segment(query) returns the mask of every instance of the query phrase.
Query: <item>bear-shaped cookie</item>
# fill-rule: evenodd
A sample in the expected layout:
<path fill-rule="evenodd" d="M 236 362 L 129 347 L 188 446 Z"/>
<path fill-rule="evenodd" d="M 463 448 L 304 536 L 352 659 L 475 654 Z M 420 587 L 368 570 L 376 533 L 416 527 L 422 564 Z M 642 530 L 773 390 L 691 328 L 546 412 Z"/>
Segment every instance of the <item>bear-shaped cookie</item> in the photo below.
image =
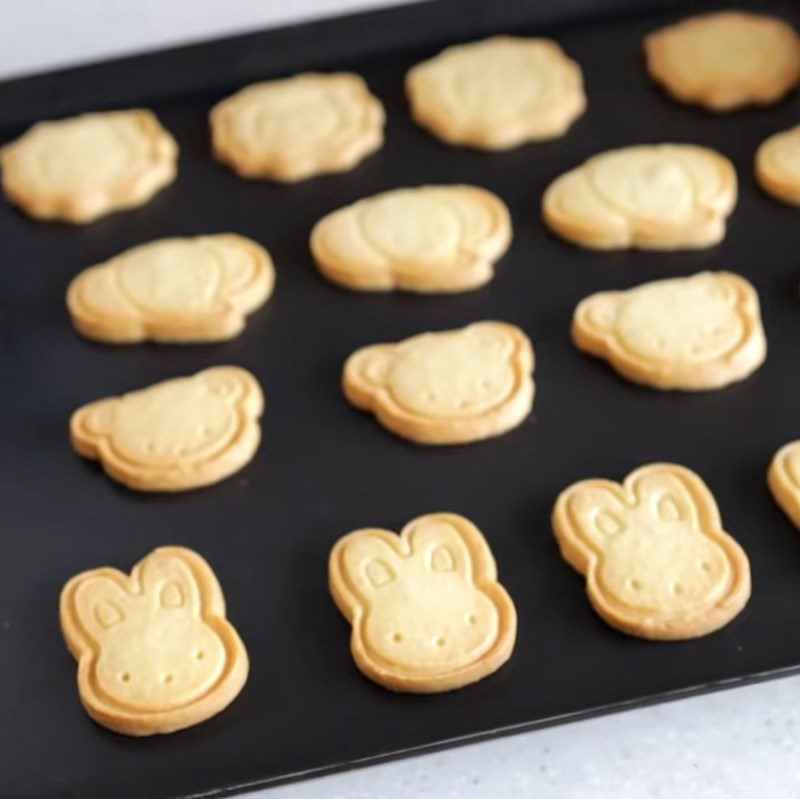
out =
<path fill-rule="evenodd" d="M 178 145 L 151 111 L 143 109 L 84 114 L 61 120 L 40 122 L 0 150 L 3 189 L 8 199 L 32 217 L 47 220 L 55 219 L 77 224 L 91 222 L 109 213 L 142 205 L 161 189 L 173 181 L 177 173 Z"/>
<path fill-rule="evenodd" d="M 578 348 L 607 360 L 617 372 L 631 381 L 660 389 L 676 389 L 690 391 L 716 389 L 747 377 L 762 364 L 766 356 L 766 340 L 761 320 L 757 292 L 748 281 L 737 275 L 725 272 L 703 272 L 690 277 L 653 281 L 625 291 L 602 292 L 589 296 L 578 305 L 573 317 L 572 336 Z"/>
<path fill-rule="evenodd" d="M 67 294 L 67 306 L 76 329 L 88 338 L 109 343 L 124 344 L 147 340 L 177 343 L 228 340 L 243 331 L 246 316 L 264 303 L 271 294 L 274 283 L 274 269 L 269 254 L 255 242 L 232 233 L 198 237 L 162 239 L 132 248 L 103 263 L 85 269 L 70 284 Z"/>
<path fill-rule="evenodd" d="M 395 288 L 415 292 L 457 292 L 477 288 L 491 280 L 494 274 L 493 264 L 507 251 L 512 235 L 510 215 L 504 203 L 492 193 L 474 186 L 453 185 L 398 189 L 382 193 L 337 210 L 320 220 L 312 231 L 310 245 L 320 272 L 331 281 L 349 288 L 366 291 L 383 291 Z"/>
<path fill-rule="evenodd" d="M 559 176 L 547 189 L 541 202 L 544 221 L 552 231 L 568 241 L 587 248 L 606 250 L 632 248 L 659 250 L 702 248 L 716 244 L 724 238 L 727 219 L 737 200 L 737 181 L 735 169 L 729 160 L 712 150 L 684 143 L 634 146 L 605 152 L 591 158 L 579 167 Z"/>
<path fill-rule="evenodd" d="M 60 621 L 66 644 L 78 662 L 77 683 L 81 702 L 91 718 L 113 731 L 134 736 L 172 732 L 198 723 L 222 711 L 238 696 L 248 676 L 248 654 L 234 627 L 226 620 L 223 594 L 211 568 L 197 553 L 182 547 L 157 548 L 136 565 L 129 576 L 113 568 L 97 568 L 72 577 L 65 586 L 60 597 Z"/>
<path fill-rule="evenodd" d="M 267 178 L 282 182 L 297 182 L 317 175 L 347 171 L 382 146 L 385 115 L 382 104 L 369 90 L 363 79 L 354 73 L 341 72 L 328 74 L 305 73 L 288 78 L 252 84 L 218 103 L 209 114 L 214 155 L 241 176 L 248 178 Z"/>
<path fill-rule="evenodd" d="M 373 413 L 381 424 L 394 433 L 417 443 L 435 445 L 466 443 L 500 435 L 521 424 L 531 411 L 534 394 L 533 370 L 534 354 L 530 341 L 520 329 L 507 323 L 488 321 L 473 324 L 458 330 L 420 334 L 396 344 L 380 344 L 362 348 L 349 357 L 344 366 L 342 383 L 345 396 L 356 407 Z"/>
<path fill-rule="evenodd" d="M 147 491 L 179 491 L 207 485 L 228 477 L 246 465 L 254 456 L 260 441 L 260 426 L 258 420 L 263 410 L 264 400 L 259 384 L 249 372 L 238 367 L 222 366 L 205 370 L 193 376 L 168 380 L 135 392 L 96 401 L 77 410 L 69 420 L 72 445 L 81 456 L 99 461 L 109 476 L 132 489 Z"/>
<path fill-rule="evenodd" d="M 555 505 L 552 518 L 554 532 L 564 559 L 586 578 L 587 593 L 592 606 L 608 624 L 628 634 L 649 639 L 672 640 L 695 638 L 712 632 L 730 622 L 746 606 L 751 590 L 749 560 L 739 544 L 723 530 L 715 499 L 701 479 L 690 470 L 673 464 L 655 463 L 641 467 L 629 475 L 622 484 L 602 479 L 589 479 L 574 484 L 561 493 Z"/>
<path fill-rule="evenodd" d="M 769 468 L 767 478 L 768 485 L 775 500 L 796 527 L 800 528 L 800 440 L 789 443 L 782 447 L 775 453 Z"/>
<path fill-rule="evenodd" d="M 480 680 L 500 668 L 510 658 L 516 638 L 516 614 L 512 600 L 498 581 L 494 558 L 480 531 L 468 519 L 452 513 L 436 513 L 419 517 L 405 527 L 399 536 L 387 530 L 371 528 L 354 531 L 340 539 L 332 549 L 329 561 L 329 586 L 335 602 L 352 627 L 351 652 L 358 668 L 369 678 L 391 690 L 428 694 L 455 689 Z"/>

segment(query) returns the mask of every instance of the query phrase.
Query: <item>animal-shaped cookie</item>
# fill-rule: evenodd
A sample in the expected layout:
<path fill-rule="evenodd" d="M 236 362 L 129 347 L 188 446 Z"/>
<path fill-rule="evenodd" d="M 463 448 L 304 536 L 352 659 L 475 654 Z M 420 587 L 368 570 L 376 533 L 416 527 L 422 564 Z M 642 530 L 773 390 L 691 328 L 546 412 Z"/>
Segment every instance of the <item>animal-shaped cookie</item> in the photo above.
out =
<path fill-rule="evenodd" d="M 767 478 L 768 485 L 775 500 L 796 527 L 800 528 L 800 441 L 793 441 L 780 448 L 775 454 L 769 468 Z"/>
<path fill-rule="evenodd" d="M 742 548 L 722 528 L 718 508 L 711 492 L 697 475 L 682 466 L 657 463 L 638 468 L 621 484 L 599 478 L 574 483 L 559 495 L 552 516 L 553 527 L 562 555 L 569 564 L 586 577 L 587 594 L 593 607 L 608 624 L 626 633 L 649 639 L 673 640 L 699 637 L 714 631 L 731 621 L 746 606 L 751 590 L 749 562 Z"/>
<path fill-rule="evenodd" d="M 748 105 L 769 105 L 779 100 L 800 82 L 800 39 L 792 26 L 775 17 L 739 11 L 723 11 L 693 16 L 649 34 L 644 41 L 648 72 L 677 101 L 701 106 L 716 112 L 730 111 Z"/>
<path fill-rule="evenodd" d="M 393 691 L 431 693 L 452 690 L 480 680 L 499 669 L 511 656 L 516 636 L 516 612 L 511 599 L 497 579 L 496 566 L 490 550 L 479 530 L 468 519 L 448 512 L 421 516 L 407 525 L 399 536 L 387 530 L 371 528 L 358 530 L 341 538 L 331 550 L 329 562 L 329 587 L 336 604 L 352 626 L 350 650 L 357 666 L 368 678 Z"/>
<path fill-rule="evenodd" d="M 489 191 L 470 186 L 425 186 L 420 188 L 391 190 L 333 212 L 318 222 L 311 233 L 311 249 L 321 273 L 335 283 L 358 290 L 379 291 L 397 288 L 417 292 L 454 292 L 477 288 L 491 280 L 494 274 L 493 263 L 507 251 L 512 235 L 510 215 L 502 201 Z"/>
<path fill-rule="evenodd" d="M 209 368 L 193 376 L 168 380 L 122 396 L 103 399 L 84 406 L 74 413 L 70 421 L 70 434 L 73 447 L 81 456 L 99 461 L 109 476 L 130 488 L 145 491 L 179 491 L 207 485 L 222 480 L 244 467 L 254 456 L 260 441 L 260 418 L 264 403 L 263 395 L 255 378 L 243 369 L 230 366 Z"/>
<path fill-rule="evenodd" d="M 725 222 L 735 205 L 737 197 L 737 180 L 734 167 L 726 158 L 707 148 L 682 144 L 634 146 L 605 152 L 591 158 L 581 166 L 562 175 L 549 186 L 543 197 L 542 208 L 544 220 L 551 230 L 568 241 L 587 248 L 605 250 L 635 248 L 650 250 L 671 250 L 709 247 L 721 241 L 725 234 Z"/>
<path fill-rule="evenodd" d="M 447 143 L 489 150 L 507 149 L 529 142 L 561 137 L 585 109 L 586 103 L 580 67 L 566 55 L 557 43 L 549 39 L 497 36 L 485 40 L 447 48 L 437 56 L 412 68 L 406 76 L 406 89 L 415 121 Z"/>
<path fill-rule="evenodd" d="M 383 426 L 400 436 L 422 444 L 442 445 L 471 442 L 499 435 L 521 424 L 531 411 L 534 394 L 533 370 L 534 354 L 530 341 L 518 327 L 500 322 L 479 322 L 458 330 L 421 334 L 396 344 L 378 344 L 357 350 L 345 363 L 342 382 L 346 398 L 358 408 L 372 412 Z"/>
<path fill-rule="evenodd" d="M 741 276 L 725 272 L 703 272 L 690 277 L 655 281 L 624 291 L 601 292 L 588 297 L 579 304 L 573 317 L 572 334 L 574 342 L 580 349 L 607 360 L 617 372 L 631 381 L 661 389 L 700 390 L 716 389 L 747 377 L 762 364 L 766 356 L 766 340 L 760 316 L 758 296 L 753 286 Z"/>
<path fill-rule="evenodd" d="M 224 340 L 238 335 L 244 328 L 246 315 L 262 305 L 271 294 L 274 283 L 274 269 L 269 254 L 255 242 L 237 235 L 222 234 L 189 238 L 163 239 L 129 249 L 108 261 L 84 270 L 71 282 L 67 294 L 67 304 L 74 326 L 83 336 L 103 342 L 122 344 L 148 340 L 179 343 Z"/>
<path fill-rule="evenodd" d="M 757 152 L 755 162 L 756 176 L 761 187 L 772 196 L 789 204 L 800 205 L 800 125 L 792 129 L 774 134 L 763 142 Z"/>
<path fill-rule="evenodd" d="M 177 173 L 178 148 L 176 142 L 149 110 L 132 110 L 85 114 L 67 119 L 37 123 L 20 138 L 0 149 L 3 189 L 8 199 L 30 216 L 47 220 L 56 219 L 73 223 L 88 223 L 111 212 L 143 205 L 158 191 L 173 181 Z"/>
<path fill-rule="evenodd" d="M 216 578 L 206 561 L 193 551 L 182 547 L 162 547 L 153 551 L 136 565 L 129 576 L 113 568 L 99 568 L 76 575 L 65 585 L 60 598 L 60 623 L 67 646 L 78 662 L 77 681 L 80 699 L 88 715 L 101 725 L 117 732 L 134 736 L 168 733 L 202 722 L 226 708 L 240 692 L 248 676 L 248 655 L 237 633 L 225 616 L 225 600 Z"/>
<path fill-rule="evenodd" d="M 283 182 L 294 182 L 322 174 L 348 171 L 382 146 L 385 115 L 381 102 L 370 93 L 363 79 L 352 73 L 341 72 L 329 74 L 306 73 L 289 78 L 253 84 L 217 104 L 211 111 L 210 118 L 213 152 L 218 159 L 245 178 L 266 178 Z"/>

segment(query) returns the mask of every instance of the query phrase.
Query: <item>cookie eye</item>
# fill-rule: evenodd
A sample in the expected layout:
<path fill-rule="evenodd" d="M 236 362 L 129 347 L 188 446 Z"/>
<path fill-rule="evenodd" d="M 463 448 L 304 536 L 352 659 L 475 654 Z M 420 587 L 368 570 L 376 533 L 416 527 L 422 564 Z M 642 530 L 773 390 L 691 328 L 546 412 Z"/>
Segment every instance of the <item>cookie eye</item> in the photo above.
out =
<path fill-rule="evenodd" d="M 130 673 L 126 671 L 121 674 L 119 678 L 123 683 L 129 683 L 131 679 L 131 677 Z"/>
<path fill-rule="evenodd" d="M 710 573 L 712 569 L 711 563 L 705 560 L 701 560 L 698 564 L 698 566 L 703 572 Z"/>
<path fill-rule="evenodd" d="M 676 582 L 672 584 L 671 589 L 672 593 L 677 596 L 684 594 L 684 586 L 680 582 Z"/>
<path fill-rule="evenodd" d="M 205 657 L 205 652 L 202 650 L 197 650 L 194 656 L 197 661 L 202 661 Z"/>
<path fill-rule="evenodd" d="M 641 581 L 635 578 L 628 579 L 628 586 L 631 590 L 637 592 L 639 591 L 644 587 Z"/>
<path fill-rule="evenodd" d="M 397 644 L 402 643 L 403 639 L 402 633 L 396 632 L 392 635 L 392 641 Z"/>
<path fill-rule="evenodd" d="M 477 622 L 477 617 L 473 614 L 468 614 L 466 617 L 466 623 L 471 626 L 473 626 L 478 623 Z"/>
<path fill-rule="evenodd" d="M 446 644 L 446 639 L 441 636 L 435 639 L 435 645 L 439 648 L 443 648 Z"/>
<path fill-rule="evenodd" d="M 173 675 L 170 673 L 166 673 L 168 674 L 163 675 L 161 679 L 162 683 L 165 684 L 171 684 L 173 681 Z"/>

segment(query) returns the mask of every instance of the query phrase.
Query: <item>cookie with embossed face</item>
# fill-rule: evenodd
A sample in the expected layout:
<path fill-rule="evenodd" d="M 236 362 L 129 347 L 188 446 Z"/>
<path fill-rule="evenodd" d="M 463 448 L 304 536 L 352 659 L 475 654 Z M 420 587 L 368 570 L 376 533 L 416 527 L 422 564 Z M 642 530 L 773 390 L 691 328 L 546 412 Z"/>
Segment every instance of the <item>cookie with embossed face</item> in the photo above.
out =
<path fill-rule="evenodd" d="M 189 238 L 164 239 L 135 247 L 103 263 L 84 270 L 71 282 L 67 294 L 67 304 L 74 326 L 83 336 L 103 342 L 121 344 L 151 341 L 181 343 L 224 340 L 236 336 L 243 330 L 246 316 L 264 303 L 271 294 L 274 283 L 274 269 L 269 254 L 255 242 L 233 233 Z"/>
<path fill-rule="evenodd" d="M 800 529 L 800 440 L 796 440 L 785 445 L 776 452 L 769 467 L 767 478 L 768 485 L 775 500 L 784 512 L 796 526 Z"/>
<path fill-rule="evenodd" d="M 171 732 L 202 722 L 226 708 L 237 697 L 248 677 L 248 654 L 238 634 L 226 618 L 224 597 L 211 567 L 195 551 L 180 547 L 162 547 L 153 551 L 136 565 L 129 576 L 113 568 L 99 568 L 76 575 L 65 585 L 60 598 L 60 622 L 66 644 L 78 662 L 77 680 L 80 699 L 88 715 L 104 727 L 126 735 L 139 736 Z"/>
<path fill-rule="evenodd" d="M 575 310 L 572 326 L 572 339 L 580 349 L 607 360 L 617 372 L 631 381 L 661 389 L 700 390 L 716 389 L 747 377 L 762 364 L 766 356 L 766 340 L 761 320 L 757 292 L 748 281 L 737 275 L 725 272 L 703 272 L 690 277 L 655 281 L 624 291 L 602 292 L 586 297 Z"/>
<path fill-rule="evenodd" d="M 178 148 L 174 139 L 159 123 L 154 114 L 147 110 L 132 110 L 85 114 L 67 119 L 37 123 L 18 139 L 0 150 L 3 189 L 7 198 L 30 216 L 47 220 L 55 219 L 75 223 L 88 223 L 111 212 L 143 205 L 160 189 L 173 181 L 177 173 Z"/>
<path fill-rule="evenodd" d="M 412 68 L 406 76 L 406 90 L 415 122 L 449 144 L 492 150 L 508 149 L 529 142 L 561 137 L 585 110 L 586 101 L 580 67 L 566 55 L 557 43 L 548 39 L 498 36 L 481 41 L 450 47 L 435 57 Z"/>
<path fill-rule="evenodd" d="M 788 130 L 772 135 L 761 144 L 756 154 L 755 165 L 756 176 L 761 187 L 772 196 L 789 204 L 800 205 L 800 125 Z"/>
<path fill-rule="evenodd" d="M 460 186 L 428 186 L 384 192 L 333 212 L 316 224 L 311 235 L 311 249 L 320 272 L 333 282 L 356 290 L 379 291 L 395 289 L 417 292 L 457 292 L 476 288 L 490 281 L 494 274 L 494 262 L 504 254 L 510 244 L 512 233 L 509 211 L 499 198 L 483 188 Z"/>
<path fill-rule="evenodd" d="M 245 178 L 266 178 L 283 182 L 294 182 L 322 174 L 348 171 L 382 146 L 385 115 L 381 102 L 370 93 L 365 82 L 358 75 L 343 72 L 329 74 L 307 73 L 284 79 L 253 84 L 217 104 L 211 111 L 210 118 L 213 152 L 218 159 Z"/>
<path fill-rule="evenodd" d="M 343 371 L 342 385 L 346 398 L 356 407 L 373 413 L 382 425 L 399 436 L 421 444 L 437 445 L 467 443 L 500 435 L 520 425 L 531 411 L 534 394 L 534 353 L 529 339 L 518 327 L 500 322 L 481 322 L 453 331 L 423 333 L 395 344 L 379 344 L 362 348 L 349 357 Z"/>
<path fill-rule="evenodd" d="M 69 421 L 72 446 L 82 456 L 99 462 L 110 477 L 132 489 L 147 491 L 176 491 L 196 488 L 220 481 L 243 468 L 254 456 L 260 441 L 259 418 L 263 410 L 264 400 L 259 384 L 249 372 L 237 367 L 224 366 L 207 369 L 193 376 L 168 380 L 135 392 L 94 402 L 77 410 Z"/>
<path fill-rule="evenodd" d="M 716 244 L 724 238 L 727 218 L 734 208 L 737 197 L 737 181 L 735 169 L 728 159 L 709 149 L 693 145 L 664 144 L 635 146 L 605 152 L 591 158 L 579 167 L 559 176 L 546 190 L 541 204 L 544 221 L 552 231 L 568 241 L 587 248 L 606 250 L 632 248 L 659 250 L 702 248 Z"/>
<path fill-rule="evenodd" d="M 493 555 L 479 530 L 465 518 L 448 512 L 421 516 L 407 525 L 399 535 L 383 529 L 369 528 L 351 532 L 336 543 L 329 557 L 329 587 L 336 604 L 352 626 L 351 653 L 359 669 L 372 680 L 393 691 L 432 693 L 456 689 L 477 681 L 498 670 L 511 657 L 516 637 L 516 614 L 513 602 L 499 581 Z"/>
<path fill-rule="evenodd" d="M 552 512 L 553 529 L 564 559 L 586 578 L 587 595 L 593 607 L 608 624 L 628 634 L 648 639 L 673 640 L 701 637 L 724 626 L 740 613 L 751 595 L 749 559 L 738 543 L 723 529 L 718 509 L 712 493 L 695 473 L 681 466 L 657 463 L 644 466 L 631 473 L 622 484 L 602 479 L 588 479 L 574 484 L 561 493 Z"/>
<path fill-rule="evenodd" d="M 800 82 L 800 39 L 792 26 L 775 17 L 739 11 L 723 11 L 693 16 L 649 34 L 644 43 L 648 72 L 677 101 L 702 106 L 716 112 L 730 111 L 747 105 L 768 105 L 778 101 Z"/>

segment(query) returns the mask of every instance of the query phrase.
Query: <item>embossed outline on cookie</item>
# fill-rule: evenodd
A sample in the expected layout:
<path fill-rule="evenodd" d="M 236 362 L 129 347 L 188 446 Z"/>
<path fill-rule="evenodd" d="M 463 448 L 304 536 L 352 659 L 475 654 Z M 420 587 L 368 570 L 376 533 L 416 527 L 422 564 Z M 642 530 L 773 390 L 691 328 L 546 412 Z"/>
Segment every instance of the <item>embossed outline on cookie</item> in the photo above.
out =
<path fill-rule="evenodd" d="M 800 80 L 800 39 L 792 26 L 777 17 L 741 11 L 721 11 L 704 14 L 694 15 L 649 33 L 643 40 L 648 74 L 673 99 L 683 103 L 702 106 L 714 112 L 727 112 L 749 105 L 770 105 L 780 100 L 794 88 Z M 741 20 L 746 25 L 754 24 L 773 27 L 795 51 L 794 64 L 788 63 L 782 80 L 776 80 L 771 84 L 751 82 L 745 87 L 718 86 L 711 82 L 684 81 L 680 76 L 685 75 L 685 65 L 674 60 L 670 52 L 672 39 L 686 29 L 704 24 L 724 16 Z"/>
<path fill-rule="evenodd" d="M 791 457 L 800 449 L 800 440 L 795 440 L 781 447 L 775 454 L 770 464 L 767 476 L 767 482 L 774 499 L 781 509 L 796 527 L 800 528 L 800 476 L 790 466 Z"/>
<path fill-rule="evenodd" d="M 437 693 L 456 689 L 477 681 L 497 671 L 511 656 L 516 638 L 517 617 L 514 605 L 506 590 L 498 581 L 496 565 L 488 544 L 478 528 L 464 517 L 451 513 L 433 513 L 421 516 L 408 523 L 399 534 L 380 528 L 365 528 L 351 532 L 338 540 L 331 551 L 329 559 L 329 588 L 336 605 L 352 627 L 350 643 L 351 654 L 360 671 L 374 681 L 394 691 L 420 693 Z M 470 665 L 439 674 L 415 674 L 406 670 L 394 668 L 382 658 L 374 656 L 365 642 L 363 627 L 367 617 L 363 604 L 343 564 L 344 550 L 352 541 L 367 536 L 387 544 L 398 557 L 407 558 L 415 555 L 414 533 L 430 522 L 447 524 L 457 532 L 470 554 L 472 575 L 471 584 L 490 599 L 497 610 L 499 623 L 496 641 L 492 648 Z"/>
<path fill-rule="evenodd" d="M 365 81 L 357 74 L 346 72 L 325 73 L 305 72 L 288 78 L 251 84 L 219 102 L 211 111 L 209 117 L 212 135 L 212 148 L 215 158 L 226 165 L 243 178 L 269 179 L 287 183 L 298 182 L 315 176 L 345 172 L 355 168 L 364 158 L 381 148 L 384 140 L 385 111 L 380 100 L 371 93 Z M 337 144 L 333 147 L 330 141 L 326 143 L 324 152 L 305 152 L 300 159 L 296 151 L 286 156 L 279 153 L 267 154 L 259 153 L 248 155 L 243 153 L 231 124 L 231 114 L 235 114 L 238 103 L 246 101 L 247 93 L 270 84 L 298 85 L 304 83 L 325 83 L 334 81 L 346 87 L 353 105 L 358 104 L 362 107 L 358 118 L 336 134 Z"/>
<path fill-rule="evenodd" d="M 717 504 L 712 494 L 700 477 L 685 467 L 668 463 L 652 463 L 641 467 L 630 473 L 621 484 L 607 479 L 587 479 L 573 484 L 559 494 L 552 515 L 552 526 L 563 558 L 578 572 L 586 577 L 587 595 L 595 611 L 611 626 L 627 634 L 655 640 L 681 640 L 699 637 L 715 631 L 729 623 L 746 606 L 751 590 L 749 560 L 741 547 L 723 528 Z M 574 519 L 569 507 L 573 496 L 586 489 L 601 489 L 608 492 L 626 506 L 633 508 L 640 502 L 640 483 L 652 473 L 667 473 L 679 482 L 693 500 L 698 519 L 697 532 L 719 544 L 730 563 L 732 579 L 729 589 L 721 600 L 698 609 L 694 615 L 655 616 L 605 595 L 598 577 L 604 555 L 603 551 L 584 536 Z"/>
<path fill-rule="evenodd" d="M 245 326 L 246 316 L 262 305 L 271 295 L 274 285 L 275 275 L 272 260 L 265 249 L 250 239 L 234 234 L 216 234 L 196 237 L 157 240 L 130 249 L 107 261 L 85 269 L 72 280 L 67 291 L 67 304 L 74 326 L 85 337 L 107 343 L 122 344 L 143 342 L 147 340 L 178 343 L 200 341 L 213 341 L 229 339 L 241 333 Z M 136 250 L 174 241 L 191 243 L 204 248 L 215 262 L 219 264 L 219 257 L 208 240 L 220 241 L 240 247 L 248 252 L 253 265 L 251 276 L 243 283 L 225 283 L 224 279 L 220 279 L 215 298 L 216 306 L 199 313 L 191 311 L 169 314 L 143 307 L 127 293 L 120 279 L 120 270 L 124 268 L 125 258 Z M 115 288 L 128 307 L 116 313 L 105 312 L 94 307 L 82 297 L 87 285 L 100 270 L 113 272 Z M 220 275 L 224 271 L 220 265 Z"/>
<path fill-rule="evenodd" d="M 216 366 L 190 376 L 172 379 L 193 380 L 201 379 L 211 373 L 223 371 L 232 375 L 241 386 L 242 394 L 236 400 L 237 433 L 225 446 L 200 459 L 170 467 L 158 466 L 149 467 L 127 459 L 113 447 L 112 436 L 86 428 L 86 415 L 105 403 L 123 400 L 126 395 L 104 398 L 83 406 L 74 412 L 70 420 L 70 439 L 76 452 L 87 459 L 99 461 L 105 472 L 114 480 L 133 490 L 154 491 L 180 491 L 203 487 L 220 481 L 232 475 L 249 463 L 259 446 L 261 435 L 259 420 L 264 408 L 264 396 L 256 379 L 247 370 L 231 366 Z M 166 380 L 129 393 L 137 393 L 172 381 Z"/>
<path fill-rule="evenodd" d="M 738 195 L 738 183 L 735 168 L 729 160 L 715 151 L 695 144 L 668 144 L 638 145 L 604 151 L 589 158 L 581 165 L 558 176 L 546 189 L 541 202 L 542 216 L 548 228 L 563 239 L 585 248 L 603 250 L 635 248 L 645 250 L 663 250 L 707 248 L 722 241 L 726 232 L 726 220 L 735 207 Z M 694 218 L 689 223 L 673 224 L 632 217 L 628 210 L 619 208 L 614 202 L 599 192 L 593 185 L 592 173 L 598 161 L 604 157 L 641 149 L 649 149 L 662 153 L 666 150 L 674 150 L 674 157 L 669 160 L 682 170 L 693 189 Z M 613 221 L 599 224 L 563 209 L 560 192 L 570 190 L 569 183 L 579 177 L 585 186 L 608 211 L 616 217 Z M 690 150 L 701 153 L 715 163 L 719 179 L 719 187 L 716 193 L 706 199 L 702 199 L 691 171 L 680 159 L 680 152 Z"/>
<path fill-rule="evenodd" d="M 699 391 L 720 388 L 749 376 L 764 362 L 766 355 L 766 340 L 761 320 L 758 296 L 752 285 L 739 275 L 727 272 L 703 272 L 689 277 L 654 281 L 620 291 L 599 292 L 587 297 L 578 304 L 572 320 L 572 338 L 576 346 L 583 351 L 606 360 L 612 368 L 625 378 L 635 383 L 665 390 Z M 743 331 L 740 340 L 724 354 L 707 361 L 690 364 L 651 360 L 628 349 L 616 333 L 614 326 L 602 327 L 591 320 L 591 307 L 600 300 L 607 299 L 623 300 L 627 294 L 642 287 L 678 280 L 693 280 L 710 275 L 724 279 L 736 296 L 735 312 L 743 323 Z"/>
<path fill-rule="evenodd" d="M 481 325 L 501 326 L 512 340 L 515 347 L 509 361 L 515 369 L 515 383 L 507 395 L 490 408 L 474 415 L 460 418 L 427 417 L 407 411 L 395 400 L 387 386 L 374 384 L 363 376 L 362 361 L 379 353 L 390 353 L 408 346 L 421 336 L 438 335 L 435 333 L 422 333 L 399 342 L 370 345 L 356 351 L 346 360 L 342 377 L 342 389 L 348 401 L 357 408 L 372 413 L 383 426 L 395 434 L 419 444 L 436 445 L 466 444 L 502 434 L 518 426 L 530 414 L 535 393 L 533 374 L 535 359 L 533 348 L 527 336 L 516 326 L 501 322 L 483 321 L 455 330 L 438 331 L 442 333 L 461 333 Z"/>
<path fill-rule="evenodd" d="M 785 140 L 795 140 L 795 146 L 800 152 L 800 125 L 786 130 L 777 132 L 762 142 L 757 151 L 755 161 L 755 171 L 757 179 L 762 189 L 774 198 L 792 205 L 800 205 L 800 174 L 793 177 L 786 176 L 777 160 L 779 151 Z"/>
<path fill-rule="evenodd" d="M 569 58 L 557 42 L 546 38 L 499 35 L 487 39 L 450 46 L 429 59 L 411 68 L 406 75 L 405 88 L 413 119 L 416 123 L 447 144 L 492 151 L 510 149 L 530 143 L 561 138 L 586 109 L 582 72 L 578 63 Z M 442 102 L 441 80 L 434 78 L 453 54 L 472 48 L 505 42 L 515 46 L 519 44 L 533 44 L 549 53 L 555 68 L 560 70 L 566 84 L 560 92 L 561 103 L 550 108 L 519 115 L 512 120 L 499 124 L 491 119 L 474 121 L 461 125 L 451 112 L 450 104 Z M 448 89 L 453 83 L 448 81 Z"/>
<path fill-rule="evenodd" d="M 146 203 L 159 191 L 174 181 L 177 173 L 178 145 L 174 138 L 160 123 L 155 115 L 147 109 L 92 113 L 64 119 L 37 123 L 19 138 L 0 149 L 0 161 L 3 189 L 7 199 L 31 217 L 43 220 L 59 220 L 75 224 L 90 223 L 108 214 L 138 207 Z M 16 148 L 25 146 L 25 136 L 46 127 L 52 127 L 85 117 L 106 115 L 113 117 L 124 115 L 133 118 L 149 141 L 151 158 L 142 162 L 123 184 L 86 192 L 44 196 L 41 192 L 31 191 L 26 187 L 24 177 L 20 180 L 15 176 L 14 157 Z"/>
<path fill-rule="evenodd" d="M 365 291 L 385 291 L 396 289 L 414 292 L 456 292 L 478 288 L 489 282 L 494 277 L 494 263 L 506 253 L 513 235 L 510 214 L 502 200 L 492 193 L 479 187 L 463 185 L 427 185 L 419 187 L 389 190 L 336 210 L 322 218 L 313 228 L 310 240 L 311 249 L 320 272 L 331 281 L 345 287 Z M 392 195 L 405 192 L 413 194 L 417 192 L 436 193 L 440 205 L 451 213 L 461 228 L 461 244 L 456 261 L 445 265 L 435 263 L 429 268 L 420 268 L 420 262 L 399 261 L 383 252 L 364 225 L 364 212 L 369 210 L 373 202 Z M 351 218 L 363 245 L 369 247 L 375 259 L 369 269 L 348 263 L 345 255 L 328 246 L 326 235 L 331 228 Z M 491 223 L 486 235 L 479 240 L 465 243 L 464 239 L 467 229 L 457 203 L 449 200 L 451 192 L 464 192 L 470 194 L 475 203 L 482 206 Z"/>
<path fill-rule="evenodd" d="M 157 548 L 136 564 L 129 575 L 108 566 L 86 571 L 71 578 L 63 588 L 60 598 L 60 623 L 67 647 L 78 662 L 77 681 L 80 699 L 89 716 L 104 727 L 123 734 L 137 736 L 172 732 L 201 722 L 222 711 L 238 696 L 247 679 L 249 668 L 247 652 L 236 630 L 225 617 L 226 608 L 223 594 L 215 575 L 206 561 L 194 551 L 182 547 L 171 546 Z M 142 574 L 150 561 L 163 557 L 176 558 L 190 570 L 200 594 L 201 618 L 217 635 L 225 648 L 226 665 L 217 682 L 200 697 L 164 711 L 142 711 L 131 708 L 107 695 L 97 683 L 94 671 L 100 652 L 99 646 L 81 623 L 75 604 L 76 591 L 87 581 L 102 578 L 110 580 L 128 595 L 134 597 L 143 595 Z"/>

